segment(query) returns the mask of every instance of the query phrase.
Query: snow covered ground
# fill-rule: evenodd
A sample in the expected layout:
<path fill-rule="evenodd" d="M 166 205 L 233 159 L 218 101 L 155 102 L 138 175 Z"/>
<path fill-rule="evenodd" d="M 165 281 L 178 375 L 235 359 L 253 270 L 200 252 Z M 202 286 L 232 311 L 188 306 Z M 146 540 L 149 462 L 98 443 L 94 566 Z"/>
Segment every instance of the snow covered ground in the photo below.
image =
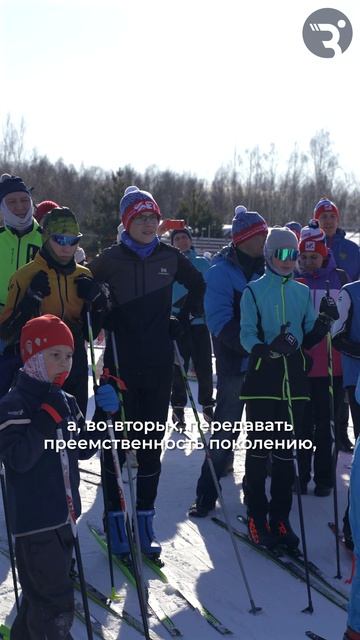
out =
<path fill-rule="evenodd" d="M 341 640 L 346 624 L 346 613 L 313 590 L 312 595 L 315 612 L 311 615 L 301 612 L 307 605 L 306 586 L 239 540 L 239 548 L 256 605 L 262 607 L 262 612 L 256 616 L 249 614 L 249 602 L 228 533 L 215 525 L 210 519 L 190 520 L 187 516 L 187 510 L 195 496 L 195 487 L 204 455 L 201 451 L 190 447 L 185 451 L 176 448 L 165 451 L 157 504 L 156 532 L 163 546 L 164 570 L 173 578 L 175 583 L 192 591 L 233 633 L 234 640 L 303 640 L 308 628 L 331 640 Z M 79 533 L 86 578 L 105 593 L 109 594 L 110 588 L 107 561 L 87 527 L 87 521 L 101 525 L 103 507 L 101 487 L 85 481 L 98 482 L 95 476 L 82 473 L 81 489 L 83 514 L 79 522 Z M 303 499 L 309 557 L 331 578 L 336 573 L 335 540 L 326 523 L 333 519 L 333 499 L 313 497 L 310 484 L 310 492 Z M 213 640 L 221 637 L 200 615 L 185 605 L 169 586 L 163 585 L 146 567 L 145 571 L 149 586 L 181 631 L 186 640 Z M 235 515 L 246 512 L 242 501 L 241 483 L 244 467 L 244 452 L 237 452 L 234 473 L 222 480 L 223 493 L 233 524 L 238 527 Z M 0 619 L 10 624 L 15 614 L 14 596 L 8 560 L 0 554 Z M 123 640 L 136 640 L 142 637 L 125 623 L 120 624 L 116 619 L 91 602 L 91 610 L 113 637 Z M 340 453 L 338 465 L 339 512 L 342 517 L 345 507 L 351 460 L 351 455 Z M 135 590 L 126 584 L 121 572 L 115 568 L 115 580 L 127 610 L 140 617 Z M 345 549 L 341 548 L 342 580 L 334 582 L 347 592 L 349 588 L 343 580 L 351 574 L 351 556 Z M 72 628 L 75 640 L 84 640 L 88 637 L 84 626 L 77 620 Z M 171 637 L 154 617 L 149 617 L 150 627 L 164 639 Z M 95 456 L 90 460 L 82 463 L 81 467 L 94 471 L 100 471 L 99 457 Z M 297 532 L 300 532 L 295 498 L 291 520 Z M 4 519 L 1 506 L 0 531 L 2 545 L 6 539 Z M 194 422 L 191 409 L 186 409 L 186 417 L 189 424 Z M 170 438 L 175 442 L 184 437 L 171 433 Z M 92 415 L 93 401 L 90 401 L 88 416 Z M 191 383 L 192 389 L 196 393 L 196 383 Z M 222 518 L 220 507 L 215 514 Z M 91 394 L 92 383 L 89 377 L 89 390 Z"/>

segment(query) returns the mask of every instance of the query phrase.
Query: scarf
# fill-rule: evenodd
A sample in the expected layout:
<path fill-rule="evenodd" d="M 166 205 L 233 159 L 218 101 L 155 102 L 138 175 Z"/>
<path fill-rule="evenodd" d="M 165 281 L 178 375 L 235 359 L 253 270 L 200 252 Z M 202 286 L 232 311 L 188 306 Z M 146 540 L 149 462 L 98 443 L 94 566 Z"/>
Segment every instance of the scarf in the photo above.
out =
<path fill-rule="evenodd" d="M 22 218 L 12 213 L 7 206 L 4 198 L 0 205 L 0 209 L 3 215 L 4 221 L 5 226 L 16 230 L 22 232 L 29 228 L 32 224 L 33 220 L 34 207 L 32 201 L 26 215 Z"/>
<path fill-rule="evenodd" d="M 132 239 L 130 235 L 124 230 L 121 234 L 121 241 L 131 250 L 137 254 L 139 258 L 143 260 L 151 255 L 158 245 L 160 241 L 158 235 L 149 243 L 144 245 L 139 243 Z"/>

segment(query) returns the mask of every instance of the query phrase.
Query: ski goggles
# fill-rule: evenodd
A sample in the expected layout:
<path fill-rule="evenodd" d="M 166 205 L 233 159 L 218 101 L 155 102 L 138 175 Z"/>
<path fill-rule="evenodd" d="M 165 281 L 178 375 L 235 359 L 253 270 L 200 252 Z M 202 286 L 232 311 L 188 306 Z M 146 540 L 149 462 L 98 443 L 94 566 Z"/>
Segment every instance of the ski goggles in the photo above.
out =
<path fill-rule="evenodd" d="M 299 255 L 299 251 L 295 249 L 291 248 L 277 248 L 274 253 L 274 257 L 275 257 L 281 261 L 296 261 Z"/>
<path fill-rule="evenodd" d="M 59 245 L 62 246 L 74 246 L 79 243 L 81 236 L 81 234 L 77 236 L 73 236 L 60 234 L 53 234 L 49 237 L 55 242 Z"/>

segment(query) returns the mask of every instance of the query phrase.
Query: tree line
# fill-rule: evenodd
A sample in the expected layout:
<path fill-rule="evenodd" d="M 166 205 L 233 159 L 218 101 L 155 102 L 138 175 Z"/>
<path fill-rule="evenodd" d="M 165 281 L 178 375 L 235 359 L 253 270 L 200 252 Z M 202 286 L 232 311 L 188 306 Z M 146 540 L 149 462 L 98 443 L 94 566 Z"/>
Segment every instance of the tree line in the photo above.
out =
<path fill-rule="evenodd" d="M 132 183 L 151 192 L 159 204 L 163 217 L 183 218 L 196 234 L 214 237 L 221 236 L 223 223 L 231 223 L 235 204 L 244 204 L 250 210 L 255 210 L 262 214 L 270 225 L 283 224 L 293 219 L 305 225 L 312 214 L 314 206 L 321 196 L 325 195 L 336 202 L 341 212 L 341 227 L 357 230 L 359 226 L 357 213 L 360 208 L 360 187 L 354 176 L 346 174 L 341 170 L 337 154 L 333 150 L 329 132 L 322 130 L 316 133 L 310 141 L 308 152 L 304 152 L 295 146 L 283 170 L 279 170 L 275 144 L 266 152 L 257 147 L 237 154 L 227 166 L 220 167 L 211 181 L 186 173 L 180 174 L 169 170 L 163 171 L 152 165 L 142 173 L 130 166 L 121 167 L 110 173 L 98 167 L 82 167 L 78 170 L 72 165 L 66 165 L 61 158 L 54 162 L 34 151 L 27 153 L 24 146 L 25 126 L 23 120 L 17 128 L 8 116 L 3 129 L 3 136 L 0 142 L 0 171 L 20 175 L 32 188 L 35 203 L 48 199 L 70 207 L 78 217 L 84 237 L 82 244 L 90 255 L 115 241 L 119 222 L 119 202 L 125 188 Z"/>

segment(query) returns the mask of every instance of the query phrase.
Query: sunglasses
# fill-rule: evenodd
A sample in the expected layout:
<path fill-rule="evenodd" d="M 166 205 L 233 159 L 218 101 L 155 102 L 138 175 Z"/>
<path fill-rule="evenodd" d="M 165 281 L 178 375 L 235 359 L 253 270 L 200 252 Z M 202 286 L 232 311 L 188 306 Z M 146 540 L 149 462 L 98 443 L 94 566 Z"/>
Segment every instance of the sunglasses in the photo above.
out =
<path fill-rule="evenodd" d="M 295 249 L 291 248 L 278 248 L 280 249 L 276 249 L 274 253 L 274 257 L 275 257 L 281 261 L 296 261 L 299 255 L 299 251 Z"/>
<path fill-rule="evenodd" d="M 61 246 L 74 246 L 79 243 L 80 239 L 81 236 L 72 236 L 60 234 L 52 234 L 51 237 L 52 240 Z"/>

